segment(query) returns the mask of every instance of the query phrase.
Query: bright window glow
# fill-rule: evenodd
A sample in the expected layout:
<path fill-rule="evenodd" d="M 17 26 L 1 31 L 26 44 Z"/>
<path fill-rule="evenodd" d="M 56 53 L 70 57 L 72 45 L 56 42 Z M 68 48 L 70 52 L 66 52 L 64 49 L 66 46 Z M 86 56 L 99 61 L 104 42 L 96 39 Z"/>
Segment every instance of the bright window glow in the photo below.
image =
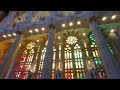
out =
<path fill-rule="evenodd" d="M 79 25 L 82 23 L 79 21 L 76 23 Z"/>
<path fill-rule="evenodd" d="M 109 32 L 113 33 L 115 30 L 113 29 Z"/>
<path fill-rule="evenodd" d="M 3 35 L 3 37 L 6 37 L 6 35 Z"/>
<path fill-rule="evenodd" d="M 32 33 L 32 30 L 29 30 L 30 33 Z"/>
<path fill-rule="evenodd" d="M 9 37 L 11 37 L 11 34 L 8 34 Z"/>
<path fill-rule="evenodd" d="M 36 43 L 32 42 L 30 43 L 26 46 L 28 50 L 29 49 L 31 49 L 36 45 L 34 44 Z"/>
<path fill-rule="evenodd" d="M 38 29 L 35 29 L 36 32 L 38 32 Z"/>
<path fill-rule="evenodd" d="M 73 23 L 71 22 L 68 24 L 71 26 L 73 26 Z"/>
<path fill-rule="evenodd" d="M 102 19 L 104 22 L 107 18 L 108 17 L 103 17 Z"/>
<path fill-rule="evenodd" d="M 39 42 L 39 40 L 36 41 Z"/>
<path fill-rule="evenodd" d="M 58 39 L 61 39 L 61 37 L 58 37 Z"/>
<path fill-rule="evenodd" d="M 42 31 L 46 30 L 44 29 L 46 28 L 42 28 Z"/>
<path fill-rule="evenodd" d="M 13 33 L 14 36 L 16 36 L 16 33 Z"/>
<path fill-rule="evenodd" d="M 91 65 L 90 59 L 88 62 L 88 65 Z"/>
<path fill-rule="evenodd" d="M 62 27 L 65 27 L 65 24 L 62 24 Z"/>
<path fill-rule="evenodd" d="M 68 44 L 75 44 L 76 43 L 78 39 L 77 38 L 73 36 L 69 36 L 66 41 Z"/>
<path fill-rule="evenodd" d="M 83 33 L 83 37 L 84 36 L 87 34 Z"/>
<path fill-rule="evenodd" d="M 111 18 L 112 20 L 116 18 L 116 15 L 113 15 Z"/>

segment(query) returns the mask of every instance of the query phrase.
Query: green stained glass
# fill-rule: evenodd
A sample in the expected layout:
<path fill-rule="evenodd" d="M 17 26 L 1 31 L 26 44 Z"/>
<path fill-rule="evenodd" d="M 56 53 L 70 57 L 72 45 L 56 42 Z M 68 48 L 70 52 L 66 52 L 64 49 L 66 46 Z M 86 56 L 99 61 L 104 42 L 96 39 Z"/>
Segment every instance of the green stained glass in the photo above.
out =
<path fill-rule="evenodd" d="M 95 61 L 96 65 L 98 65 L 98 61 Z"/>
<path fill-rule="evenodd" d="M 95 45 L 95 42 L 92 42 L 92 45 Z"/>
<path fill-rule="evenodd" d="M 100 66 L 102 64 L 100 60 L 99 61 Z"/>
<path fill-rule="evenodd" d="M 109 47 L 111 53 L 113 54 L 113 51 L 111 47 Z"/>
<path fill-rule="evenodd" d="M 80 63 L 83 65 L 83 62 Z"/>

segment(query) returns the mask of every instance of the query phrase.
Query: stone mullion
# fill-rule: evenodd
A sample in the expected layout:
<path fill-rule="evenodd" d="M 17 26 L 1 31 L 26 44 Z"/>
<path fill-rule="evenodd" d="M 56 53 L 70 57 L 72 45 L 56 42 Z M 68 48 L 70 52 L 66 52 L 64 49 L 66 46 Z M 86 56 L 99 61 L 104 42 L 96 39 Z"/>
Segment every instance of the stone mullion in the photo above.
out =
<path fill-rule="evenodd" d="M 72 58 L 73 67 L 73 71 L 74 79 L 77 79 L 77 75 L 75 63 L 74 50 L 74 46 L 71 46 Z"/>
<path fill-rule="evenodd" d="M 36 61 L 36 66 L 34 76 L 35 74 L 35 80 L 36 78 L 36 77 L 38 74 L 39 69 L 39 65 L 41 60 L 42 49 L 44 48 L 44 44 L 41 44 L 38 54 L 38 57 Z"/>
<path fill-rule="evenodd" d="M 86 60 L 87 55 L 86 57 L 86 54 L 84 45 L 81 41 L 80 46 L 81 46 L 81 50 L 83 57 L 84 68 L 86 77 L 87 79 L 88 77 L 87 73 L 88 75 L 87 71 Z"/>

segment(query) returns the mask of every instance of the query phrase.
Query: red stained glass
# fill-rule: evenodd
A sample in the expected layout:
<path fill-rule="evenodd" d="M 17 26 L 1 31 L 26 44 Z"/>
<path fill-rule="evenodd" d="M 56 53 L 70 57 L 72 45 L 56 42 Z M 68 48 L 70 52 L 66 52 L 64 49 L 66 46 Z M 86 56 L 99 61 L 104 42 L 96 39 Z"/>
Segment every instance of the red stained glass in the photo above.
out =
<path fill-rule="evenodd" d="M 23 72 L 21 76 L 21 79 L 27 79 L 28 73 L 27 72 Z"/>
<path fill-rule="evenodd" d="M 25 57 L 21 57 L 20 60 L 20 62 L 24 62 L 25 61 Z"/>
<path fill-rule="evenodd" d="M 25 71 L 29 70 L 29 65 L 25 65 L 24 70 L 27 70 Z"/>
<path fill-rule="evenodd" d="M 37 75 L 37 79 L 40 79 L 40 77 L 41 76 Z"/>
<path fill-rule="evenodd" d="M 40 73 L 42 73 L 42 70 L 40 70 Z"/>
<path fill-rule="evenodd" d="M 24 65 L 19 65 L 15 68 L 19 71 L 21 71 L 23 66 Z"/>
<path fill-rule="evenodd" d="M 70 70 L 67 71 L 70 72 Z"/>
<path fill-rule="evenodd" d="M 52 75 L 52 79 L 54 79 L 54 72 Z"/>

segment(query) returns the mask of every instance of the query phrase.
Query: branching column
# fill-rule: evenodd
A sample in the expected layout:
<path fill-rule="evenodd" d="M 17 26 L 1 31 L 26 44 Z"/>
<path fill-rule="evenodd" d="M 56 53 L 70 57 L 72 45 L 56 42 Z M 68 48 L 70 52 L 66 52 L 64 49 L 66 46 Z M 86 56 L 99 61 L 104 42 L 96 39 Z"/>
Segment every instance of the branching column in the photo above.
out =
<path fill-rule="evenodd" d="M 4 61 L 0 68 L 0 77 L 1 79 L 5 78 L 5 76 L 7 73 L 8 75 L 11 70 L 10 67 L 12 67 L 12 66 L 14 62 L 13 60 L 15 59 L 13 59 L 16 54 L 17 50 L 18 52 L 19 46 L 23 37 L 22 33 L 19 31 L 17 31 L 17 34 L 16 39 L 12 45 L 4 59 Z"/>
<path fill-rule="evenodd" d="M 54 39 L 55 29 L 54 25 L 51 24 L 49 27 L 50 28 L 48 40 L 48 43 L 46 51 L 44 60 L 42 73 L 41 78 L 42 79 L 52 79 L 52 70 L 53 56 L 53 49 Z"/>

